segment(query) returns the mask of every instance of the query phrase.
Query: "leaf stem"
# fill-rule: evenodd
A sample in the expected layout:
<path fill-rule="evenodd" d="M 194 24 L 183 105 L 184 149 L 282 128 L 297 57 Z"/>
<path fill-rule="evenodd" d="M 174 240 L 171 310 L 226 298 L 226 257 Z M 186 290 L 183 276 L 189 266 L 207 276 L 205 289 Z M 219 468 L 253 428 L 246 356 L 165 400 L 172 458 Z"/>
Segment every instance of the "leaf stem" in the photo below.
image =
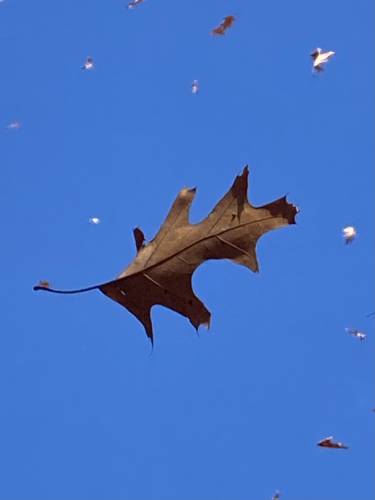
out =
<path fill-rule="evenodd" d="M 33 287 L 34 292 L 35 291 L 44 290 L 52 293 L 63 294 L 77 294 L 87 292 L 92 290 L 99 289 L 99 285 L 92 286 L 90 287 L 73 290 L 58 290 L 43 286 L 37 285 Z"/>

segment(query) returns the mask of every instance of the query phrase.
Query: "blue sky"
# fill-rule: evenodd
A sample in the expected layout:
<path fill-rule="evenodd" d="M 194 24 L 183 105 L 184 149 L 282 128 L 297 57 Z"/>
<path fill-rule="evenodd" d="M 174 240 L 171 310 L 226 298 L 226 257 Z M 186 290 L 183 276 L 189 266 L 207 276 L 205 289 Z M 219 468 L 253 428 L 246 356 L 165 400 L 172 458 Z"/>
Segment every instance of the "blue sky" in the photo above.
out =
<path fill-rule="evenodd" d="M 365 318 L 373 310 L 374 244 L 374 125 L 373 2 L 320 0 L 310 4 L 293 1 L 250 2 L 231 0 L 177 2 L 148 0 L 130 12 L 122 1 L 38 1 L 6 0 L 0 6 L 1 104 L 0 108 L 2 264 L 0 357 L 1 383 L 1 500 L 268 500 L 278 488 L 284 500 L 369 500 L 374 497 L 374 318 Z M 134 258 L 133 227 L 140 226 L 149 240 L 155 235 L 177 192 L 186 185 L 199 188 L 192 210 L 192 222 L 204 218 L 246 163 L 250 169 L 249 199 L 258 206 L 285 195 L 301 208 L 296 225 L 265 235 L 258 244 L 259 275 L 226 261 L 207 262 L 194 274 L 194 290 L 212 312 L 211 329 L 197 334 L 185 318 L 158 306 L 153 311 L 155 346 L 152 356 L 143 328 L 132 315 L 99 293 L 65 297 L 32 292 L 32 285 L 44 278 L 60 289 L 86 286 L 114 278 Z M 322 75 L 312 76 L 309 53 L 316 45 L 337 52 Z M 351 447 L 348 451 L 319 449 L 315 442 L 331 434 Z M 238 18 L 225 37 L 213 38 L 209 31 L 230 13 Z M 352 245 L 343 245 L 341 228 L 354 224 L 359 235 Z M 359 328 L 369 335 L 363 343 L 345 333 L 345 327 Z M 89 54 L 97 65 L 91 73 L 79 69 Z M 195 97 L 190 91 L 191 80 L 199 79 L 201 90 Z M 15 119 L 23 123 L 20 130 L 5 129 Z M 93 227 L 87 219 L 100 216 L 101 224 Z"/>

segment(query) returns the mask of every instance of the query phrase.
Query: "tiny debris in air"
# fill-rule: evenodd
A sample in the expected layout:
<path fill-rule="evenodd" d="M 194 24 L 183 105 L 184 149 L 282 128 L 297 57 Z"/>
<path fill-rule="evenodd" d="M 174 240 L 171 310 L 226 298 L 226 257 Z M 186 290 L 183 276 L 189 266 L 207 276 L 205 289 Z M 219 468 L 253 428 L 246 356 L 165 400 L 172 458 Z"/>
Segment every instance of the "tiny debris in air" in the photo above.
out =
<path fill-rule="evenodd" d="M 132 0 L 128 3 L 127 8 L 129 9 L 133 9 L 138 5 L 142 3 L 143 3 L 144 0 Z"/>
<path fill-rule="evenodd" d="M 191 87 L 192 94 L 197 94 L 199 91 L 199 84 L 198 80 L 193 80 Z"/>
<path fill-rule="evenodd" d="M 329 448 L 342 449 L 348 449 L 348 446 L 340 442 L 336 442 L 333 440 L 333 436 L 329 436 L 329 437 L 323 439 L 317 443 L 317 446 Z"/>
<path fill-rule="evenodd" d="M 94 69 L 94 62 L 92 57 L 87 57 L 87 58 L 84 64 L 81 68 L 83 70 L 90 70 Z"/>
<path fill-rule="evenodd" d="M 320 48 L 315 48 L 311 54 L 310 54 L 313 60 L 313 71 L 315 72 L 319 72 L 323 71 L 324 67 L 325 64 L 332 58 L 335 53 L 334 51 L 324 51 Z"/>
<path fill-rule="evenodd" d="M 21 123 L 18 121 L 13 121 L 9 123 L 6 127 L 8 129 L 16 130 L 21 128 Z"/>
<path fill-rule="evenodd" d="M 345 328 L 345 331 L 352 336 L 359 339 L 361 341 L 365 340 L 366 336 L 366 334 L 365 333 L 360 331 L 356 329 Z"/>
<path fill-rule="evenodd" d="M 90 219 L 89 217 L 89 222 L 94 225 L 96 225 L 100 224 L 101 220 L 97 217 L 91 217 Z"/>
<path fill-rule="evenodd" d="M 357 235 L 357 231 L 356 231 L 355 227 L 351 226 L 346 226 L 348 227 L 343 228 L 342 233 L 346 244 L 353 242 L 353 241 Z"/>

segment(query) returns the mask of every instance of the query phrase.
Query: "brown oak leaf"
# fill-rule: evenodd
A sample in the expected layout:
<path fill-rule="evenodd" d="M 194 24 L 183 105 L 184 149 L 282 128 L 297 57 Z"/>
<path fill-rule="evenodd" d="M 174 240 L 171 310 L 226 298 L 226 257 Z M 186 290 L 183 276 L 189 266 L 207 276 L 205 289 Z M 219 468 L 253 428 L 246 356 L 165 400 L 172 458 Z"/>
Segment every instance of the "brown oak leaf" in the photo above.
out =
<path fill-rule="evenodd" d="M 97 289 L 126 308 L 141 321 L 149 338 L 153 343 L 153 331 L 150 311 L 154 305 L 162 305 L 175 311 L 188 318 L 196 329 L 203 324 L 209 325 L 210 313 L 192 290 L 192 275 L 199 265 L 210 259 L 229 259 L 258 273 L 258 264 L 256 254 L 256 243 L 264 233 L 295 222 L 295 216 L 298 211 L 294 205 L 288 203 L 285 196 L 261 207 L 253 207 L 247 200 L 248 176 L 248 169 L 246 166 L 241 175 L 237 176 L 231 188 L 217 204 L 209 215 L 198 224 L 189 223 L 189 210 L 195 195 L 196 189 L 184 189 L 180 191 L 157 235 L 148 244 L 144 244 L 144 235 L 138 227 L 134 232 L 137 254 L 133 262 L 113 281 L 80 290 L 64 291 L 42 288 L 36 285 L 35 290 L 43 289 L 58 293 L 76 293 Z"/>

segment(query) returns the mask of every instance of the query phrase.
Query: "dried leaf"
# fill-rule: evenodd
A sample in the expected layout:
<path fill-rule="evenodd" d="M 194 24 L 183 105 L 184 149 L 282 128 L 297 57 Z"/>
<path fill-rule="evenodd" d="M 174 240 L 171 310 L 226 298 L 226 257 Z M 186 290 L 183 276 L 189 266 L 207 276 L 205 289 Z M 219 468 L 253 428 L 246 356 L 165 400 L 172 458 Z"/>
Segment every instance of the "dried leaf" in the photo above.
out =
<path fill-rule="evenodd" d="M 90 70 L 94 69 L 94 62 L 93 58 L 89 56 L 86 60 L 84 64 L 81 68 L 82 70 L 86 70 L 90 71 Z"/>
<path fill-rule="evenodd" d="M 355 239 L 357 235 L 357 231 L 355 227 L 351 226 L 346 226 L 348 227 L 343 228 L 342 233 L 346 244 L 352 243 L 354 239 Z"/>
<path fill-rule="evenodd" d="M 348 449 L 348 446 L 347 446 L 340 442 L 334 442 L 333 440 L 333 436 L 329 436 L 329 437 L 323 439 L 317 443 L 317 446 L 329 448 L 342 449 Z"/>
<path fill-rule="evenodd" d="M 319 72 L 323 71 L 324 67 L 323 67 L 335 53 L 334 51 L 325 51 L 325 52 L 320 48 L 315 48 L 311 54 L 310 54 L 313 60 L 313 70 L 317 72 Z"/>
<path fill-rule="evenodd" d="M 211 34 L 216 35 L 224 35 L 227 29 L 231 27 L 235 21 L 235 17 L 231 15 L 230 16 L 226 16 L 218 26 L 211 31 Z"/>
<path fill-rule="evenodd" d="M 366 334 L 362 332 L 357 329 L 355 329 L 345 328 L 345 331 L 354 337 L 358 338 L 361 342 L 362 341 L 366 339 Z"/>
<path fill-rule="evenodd" d="M 255 272 L 259 271 L 255 248 L 258 240 L 265 232 L 290 224 L 294 224 L 297 208 L 283 197 L 261 207 L 253 207 L 247 200 L 248 170 L 246 166 L 242 174 L 236 178 L 232 186 L 207 217 L 198 224 L 189 224 L 189 209 L 195 195 L 195 189 L 184 189 L 179 193 L 158 233 L 154 239 L 145 245 L 143 233 L 137 228 L 134 232 L 136 242 L 137 254 L 133 262 L 114 281 L 80 290 L 66 292 L 53 290 L 57 293 L 76 293 L 98 288 L 106 295 L 124 306 L 142 322 L 149 338 L 153 342 L 153 331 L 150 312 L 153 305 L 162 305 L 175 311 L 188 318 L 196 329 L 203 324 L 209 325 L 211 314 L 194 293 L 192 286 L 192 275 L 199 265 L 210 259 L 229 259 Z"/>
<path fill-rule="evenodd" d="M 142 3 L 143 3 L 144 0 L 132 0 L 128 3 L 127 8 L 129 9 L 133 9 L 138 5 Z"/>
<path fill-rule="evenodd" d="M 197 94 L 199 91 L 199 84 L 198 80 L 193 80 L 192 84 L 191 85 L 191 90 L 193 94 Z"/>

